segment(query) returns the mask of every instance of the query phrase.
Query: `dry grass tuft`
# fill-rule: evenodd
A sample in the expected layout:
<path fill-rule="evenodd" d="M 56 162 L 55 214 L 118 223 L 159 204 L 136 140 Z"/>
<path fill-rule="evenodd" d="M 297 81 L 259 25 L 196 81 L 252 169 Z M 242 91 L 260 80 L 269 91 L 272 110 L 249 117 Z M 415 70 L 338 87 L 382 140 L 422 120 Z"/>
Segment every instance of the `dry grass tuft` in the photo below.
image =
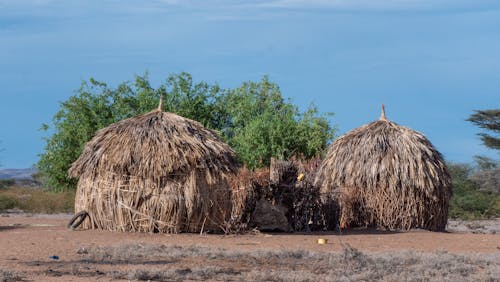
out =
<path fill-rule="evenodd" d="M 144 245 L 128 245 L 113 247 L 96 247 L 82 248 L 79 252 L 82 256 L 81 263 L 87 266 L 94 264 L 101 266 L 122 264 L 131 266 L 129 270 L 98 272 L 114 279 L 126 279 L 160 281 L 207 280 L 240 281 L 479 281 L 495 281 L 500 275 L 500 254 L 486 255 L 460 255 L 443 252 L 426 253 L 411 251 L 369 254 L 348 246 L 340 253 L 331 253 L 313 252 L 302 250 L 236 251 L 193 246 L 185 247 L 162 245 Z M 149 265 L 146 269 L 143 265 Z"/>
<path fill-rule="evenodd" d="M 123 279 L 143 281 L 205 281 L 209 279 L 217 279 L 221 277 L 232 277 L 237 276 L 241 273 L 231 268 L 225 268 L 214 266 L 207 267 L 201 266 L 199 267 L 189 267 L 177 269 L 152 270 L 140 269 L 129 271 L 119 271 L 113 272 L 110 276 L 114 279 Z"/>
<path fill-rule="evenodd" d="M 71 212 L 74 207 L 74 203 L 75 191 L 67 191 L 58 193 L 27 187 L 15 187 L 15 186 L 0 190 L 0 211 L 8 209 L 17 208 L 25 212 L 32 213 L 62 213 Z"/>
<path fill-rule="evenodd" d="M 232 191 L 232 204 L 231 219 L 228 223 L 228 233 L 236 233 L 248 231 L 251 216 L 256 206 L 257 202 L 265 192 L 265 187 L 269 187 L 269 169 L 259 169 L 252 171 L 245 167 L 243 167 L 234 175 L 230 177 L 228 181 Z"/>
<path fill-rule="evenodd" d="M 25 281 L 24 277 L 19 273 L 14 271 L 0 269 L 0 282 L 8 282 L 21 281 Z"/>

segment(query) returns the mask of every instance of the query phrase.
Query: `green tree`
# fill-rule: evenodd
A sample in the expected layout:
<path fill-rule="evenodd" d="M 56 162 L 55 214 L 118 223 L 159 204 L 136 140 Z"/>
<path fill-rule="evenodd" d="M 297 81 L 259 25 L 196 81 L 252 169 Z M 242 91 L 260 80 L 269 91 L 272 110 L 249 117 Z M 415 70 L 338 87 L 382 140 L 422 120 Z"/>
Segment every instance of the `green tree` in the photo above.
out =
<path fill-rule="evenodd" d="M 195 83 L 188 73 L 170 75 L 156 90 L 151 86 L 147 75 L 137 76 L 133 82 L 123 82 L 113 89 L 104 83 L 91 78 L 88 82 L 84 81 L 76 93 L 60 105 L 60 109 L 54 116 L 52 126 L 54 133 L 46 139 L 45 151 L 40 156 L 38 167 L 46 182 L 45 185 L 55 190 L 64 190 L 76 187 L 75 179 L 68 178 L 67 173 L 68 169 L 81 153 L 85 143 L 90 140 L 97 130 L 117 121 L 144 113 L 156 108 L 160 94 L 165 98 L 164 110 L 198 121 L 206 127 L 219 132 L 220 136 L 234 148 L 243 163 L 252 168 L 268 165 L 271 157 L 287 158 L 293 155 L 311 157 L 322 153 L 335 132 L 329 125 L 326 115 L 320 115 L 315 107 L 311 106 L 303 113 L 289 101 L 284 101 L 278 86 L 265 77 L 259 82 L 248 82 L 233 90 L 222 90 L 217 84 L 211 85 L 204 82 Z M 49 130 L 49 125 L 43 125 L 42 130 Z"/>
<path fill-rule="evenodd" d="M 467 120 L 480 127 L 496 134 L 497 136 L 485 133 L 480 133 L 481 139 L 484 145 L 488 147 L 493 149 L 500 150 L 500 136 L 497 135 L 500 134 L 500 109 L 493 109 L 491 110 L 476 110 Z"/>
<path fill-rule="evenodd" d="M 332 114 L 319 115 L 316 107 L 312 105 L 304 112 L 300 112 L 297 106 L 289 101 L 285 101 L 278 86 L 270 81 L 268 77 L 264 77 L 260 82 L 246 82 L 236 89 L 227 91 L 224 100 L 228 117 L 227 123 L 221 130 L 232 147 L 236 150 L 241 161 L 250 168 L 254 168 L 269 165 L 271 157 L 286 159 L 292 156 L 297 155 L 308 158 L 321 154 L 334 136 L 335 130 L 330 127 L 327 117 Z"/>

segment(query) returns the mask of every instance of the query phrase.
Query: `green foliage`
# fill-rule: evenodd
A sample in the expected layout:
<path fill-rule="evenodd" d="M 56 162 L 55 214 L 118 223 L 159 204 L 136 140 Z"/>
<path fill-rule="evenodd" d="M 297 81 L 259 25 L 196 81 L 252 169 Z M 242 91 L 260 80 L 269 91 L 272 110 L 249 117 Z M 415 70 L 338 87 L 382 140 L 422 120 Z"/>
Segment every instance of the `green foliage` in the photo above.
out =
<path fill-rule="evenodd" d="M 500 136 L 498 136 L 500 133 L 500 109 L 494 109 L 490 110 L 476 110 L 475 113 L 470 116 L 467 120 L 480 127 L 489 131 L 491 131 L 497 134 L 497 136 L 489 135 L 491 134 L 481 133 L 479 134 L 484 145 L 488 147 L 493 149 L 500 150 Z"/>
<path fill-rule="evenodd" d="M 496 195 L 488 192 L 479 191 L 479 185 L 471 179 L 471 175 L 474 173 L 473 169 L 470 165 L 462 164 L 448 164 L 453 183 L 453 195 L 450 204 L 450 212 L 449 216 L 452 218 L 473 219 L 493 217 L 496 217 L 500 215 L 500 195 Z"/>
<path fill-rule="evenodd" d="M 178 75 L 170 75 L 165 84 L 159 87 L 158 92 L 164 95 L 165 99 L 164 111 L 172 112 L 184 117 L 198 121 L 206 127 L 212 129 L 219 129 L 225 125 L 226 114 L 222 111 L 220 98 L 222 97 L 222 91 L 218 85 L 210 85 L 205 82 L 194 83 L 191 76 L 187 73 L 182 73 Z M 151 111 L 151 107 L 145 111 Z"/>
<path fill-rule="evenodd" d="M 231 90 L 223 90 L 217 85 L 210 85 L 204 82 L 194 83 L 192 77 L 187 72 L 169 76 L 156 90 L 151 86 L 147 75 L 137 76 L 133 82 L 125 82 L 112 89 L 105 83 L 97 81 L 91 78 L 88 82 L 84 81 L 76 93 L 60 105 L 60 110 L 54 115 L 52 128 L 54 133 L 46 139 L 45 151 L 40 156 L 38 167 L 45 185 L 59 191 L 76 188 L 76 180 L 68 178 L 67 173 L 68 169 L 81 153 L 85 143 L 90 140 L 97 130 L 120 120 L 148 112 L 156 108 L 160 94 L 165 98 L 164 110 L 198 121 L 206 127 L 216 131 L 235 149 L 241 161 L 250 168 L 268 165 L 271 157 L 287 158 L 293 155 L 300 155 L 306 158 L 319 155 L 333 137 L 334 131 L 329 125 L 326 115 L 318 115 L 318 110 L 312 105 L 303 113 L 289 101 L 284 101 L 278 86 L 265 77 L 259 82 L 247 82 L 237 89 Z M 41 130 L 49 130 L 49 126 L 44 124 Z"/>
<path fill-rule="evenodd" d="M 228 116 L 227 123 L 222 132 L 232 147 L 236 150 L 241 161 L 250 168 L 260 167 L 269 165 L 271 157 L 286 159 L 296 154 L 308 158 L 320 155 L 333 137 L 335 130 L 330 127 L 327 117 L 331 114 L 318 115 L 318 110 L 313 104 L 304 113 L 300 112 L 297 106 L 283 99 L 279 87 L 268 79 L 268 77 L 264 77 L 260 82 L 246 82 L 241 86 L 226 93 L 224 99 Z"/>

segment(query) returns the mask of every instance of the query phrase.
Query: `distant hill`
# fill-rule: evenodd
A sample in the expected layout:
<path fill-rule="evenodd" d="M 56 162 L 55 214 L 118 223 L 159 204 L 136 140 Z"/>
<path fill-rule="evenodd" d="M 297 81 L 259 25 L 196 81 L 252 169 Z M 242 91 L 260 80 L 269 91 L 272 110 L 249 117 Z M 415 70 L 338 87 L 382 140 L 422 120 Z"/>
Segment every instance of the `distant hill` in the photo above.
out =
<path fill-rule="evenodd" d="M 26 169 L 0 169 L 0 179 L 32 179 L 32 175 L 38 171 L 34 168 L 28 168 Z"/>

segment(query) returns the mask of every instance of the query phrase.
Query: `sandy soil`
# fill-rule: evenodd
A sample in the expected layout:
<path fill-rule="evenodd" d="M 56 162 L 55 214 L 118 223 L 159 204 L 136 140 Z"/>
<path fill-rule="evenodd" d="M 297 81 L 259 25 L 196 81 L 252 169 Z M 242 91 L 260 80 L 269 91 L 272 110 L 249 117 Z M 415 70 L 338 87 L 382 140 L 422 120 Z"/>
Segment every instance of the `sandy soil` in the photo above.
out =
<path fill-rule="evenodd" d="M 112 246 L 135 243 L 162 244 L 185 246 L 201 246 L 240 250 L 299 249 L 326 252 L 340 252 L 345 244 L 365 252 L 384 252 L 400 250 L 413 250 L 426 252 L 441 251 L 463 254 L 485 254 L 500 253 L 500 219 L 485 221 L 468 222 L 452 221 L 448 232 L 439 233 L 420 230 L 399 233 L 370 230 L 354 230 L 346 231 L 341 234 L 337 232 L 328 232 L 281 234 L 258 233 L 251 235 L 233 235 L 227 236 L 217 235 L 181 234 L 173 235 L 163 234 L 121 233 L 95 230 L 87 231 L 71 231 L 65 227 L 72 215 L 38 215 L 16 214 L 0 214 L 0 269 L 18 271 L 30 279 L 37 281 L 86 281 L 86 277 L 61 277 L 47 276 L 47 262 L 55 261 L 50 256 L 58 256 L 58 261 L 78 261 L 77 250 L 82 247 L 93 246 Z M 317 245 L 317 238 L 329 239 L 327 245 Z"/>

